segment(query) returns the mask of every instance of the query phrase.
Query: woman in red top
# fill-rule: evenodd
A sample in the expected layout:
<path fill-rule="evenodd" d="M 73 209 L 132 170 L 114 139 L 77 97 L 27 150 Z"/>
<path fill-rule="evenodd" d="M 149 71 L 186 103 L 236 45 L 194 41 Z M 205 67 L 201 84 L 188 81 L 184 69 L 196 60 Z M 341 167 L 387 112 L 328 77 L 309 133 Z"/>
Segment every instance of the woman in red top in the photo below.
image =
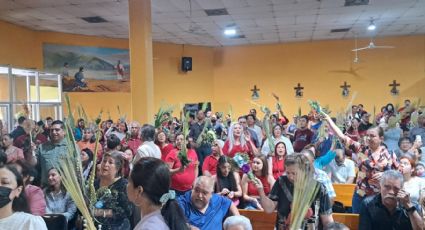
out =
<path fill-rule="evenodd" d="M 169 152 L 174 148 L 172 144 L 170 143 L 168 143 L 166 135 L 164 131 L 161 130 L 157 132 L 155 139 L 155 144 L 160 148 L 161 152 L 161 160 L 163 160 L 164 161 Z"/>
<path fill-rule="evenodd" d="M 269 174 L 273 176 L 276 181 L 281 175 L 282 175 L 285 170 L 284 163 L 286 155 L 287 155 L 286 150 L 286 146 L 284 142 L 278 142 L 275 146 L 274 154 L 273 156 L 268 158 L 268 162 Z"/>
<path fill-rule="evenodd" d="M 248 132 L 243 132 L 243 128 L 242 127 L 239 123 L 236 123 L 230 126 L 228 137 L 224 145 L 222 150 L 224 155 L 225 155 L 232 158 L 234 157 L 236 153 L 245 153 L 249 155 L 252 160 L 253 155 L 257 154 L 258 150 L 252 142 Z"/>
<path fill-rule="evenodd" d="M 184 138 L 183 134 L 180 134 L 176 136 L 175 146 L 177 147 L 171 151 L 165 158 L 165 163 L 169 166 L 171 175 L 171 189 L 175 190 L 176 195 L 182 195 L 186 192 L 192 189 L 193 182 L 198 175 L 198 164 L 199 164 L 196 152 L 192 149 L 187 148 L 187 156 L 190 162 L 187 166 L 183 167 L 179 158 L 178 159 L 178 154 L 181 148 L 184 143 Z"/>
<path fill-rule="evenodd" d="M 251 166 L 253 174 L 262 182 L 264 188 L 264 192 L 268 195 L 271 189 L 275 182 L 275 180 L 272 175 L 269 174 L 268 164 L 265 156 L 261 155 L 257 155 L 253 158 Z M 259 194 L 254 183 L 248 178 L 247 174 L 242 175 L 241 185 L 243 194 L 243 198 L 246 203 L 245 209 L 252 209 L 263 210 L 259 202 Z"/>
<path fill-rule="evenodd" d="M 202 174 L 205 175 L 209 175 L 213 176 L 216 175 L 217 171 L 217 167 L 219 158 L 223 155 L 222 151 L 219 144 L 217 140 L 212 144 L 211 149 L 211 155 L 207 156 L 204 160 L 202 167 Z"/>

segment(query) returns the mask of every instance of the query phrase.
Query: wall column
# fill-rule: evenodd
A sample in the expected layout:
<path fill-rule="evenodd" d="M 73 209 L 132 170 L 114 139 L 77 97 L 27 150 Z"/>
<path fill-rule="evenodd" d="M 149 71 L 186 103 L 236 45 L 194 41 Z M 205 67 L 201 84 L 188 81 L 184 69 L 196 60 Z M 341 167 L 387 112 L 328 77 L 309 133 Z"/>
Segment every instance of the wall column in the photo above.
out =
<path fill-rule="evenodd" d="M 129 45 L 131 76 L 130 74 L 131 84 L 131 111 L 132 119 L 145 123 L 153 121 L 154 111 L 154 104 L 153 106 L 154 98 L 153 89 L 154 85 L 153 78 L 153 62 L 152 39 L 151 6 L 151 0 L 129 0 Z"/>

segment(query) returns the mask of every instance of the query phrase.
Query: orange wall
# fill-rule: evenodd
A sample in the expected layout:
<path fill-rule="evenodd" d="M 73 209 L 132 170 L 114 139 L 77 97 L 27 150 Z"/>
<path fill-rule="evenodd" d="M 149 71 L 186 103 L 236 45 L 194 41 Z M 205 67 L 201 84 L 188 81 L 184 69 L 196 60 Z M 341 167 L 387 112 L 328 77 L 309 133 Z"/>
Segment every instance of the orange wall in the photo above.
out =
<path fill-rule="evenodd" d="M 259 103 L 274 107 L 274 100 L 271 94 L 273 92 L 280 96 L 284 109 L 291 115 L 295 114 L 300 105 L 304 114 L 308 108 L 307 99 L 317 99 L 324 105 L 329 105 L 334 114 L 346 107 L 352 97 L 342 98 L 340 85 L 345 81 L 351 85 L 351 92 L 358 91 L 358 95 L 353 103 L 363 103 L 371 113 L 375 105 L 378 111 L 381 105 L 389 102 L 401 104 L 406 97 L 414 101 L 419 97 L 425 99 L 425 36 L 405 36 L 400 37 L 379 38 L 374 42 L 378 45 L 394 45 L 396 49 L 378 49 L 359 52 L 360 63 L 353 63 L 354 54 L 350 50 L 354 48 L 352 40 L 326 41 L 295 43 L 251 46 L 226 47 L 217 49 L 214 70 L 214 101 L 216 105 L 221 105 L 217 109 L 226 111 L 229 104 L 233 105 L 233 110 L 238 114 L 246 113 L 248 108 L 253 106 L 248 102 L 251 95 L 250 89 L 255 85 L 260 89 L 260 98 Z M 391 80 L 396 80 L 401 84 L 399 97 L 394 97 L 389 94 Z M 301 100 L 294 97 L 294 88 L 299 81 L 304 88 L 304 96 Z M 368 40 L 359 40 L 358 45 L 363 46 L 368 45 Z M 350 68 L 354 69 L 358 75 L 349 74 Z"/>
<path fill-rule="evenodd" d="M 329 105 L 334 113 L 347 105 L 349 99 L 342 98 L 339 86 L 346 80 L 351 86 L 351 90 L 359 93 L 354 103 L 363 103 L 370 112 L 375 104 L 378 111 L 382 104 L 389 102 L 397 103 L 408 97 L 414 100 L 419 97 L 425 100 L 425 36 L 403 36 L 376 39 L 376 44 L 393 45 L 398 48 L 385 50 L 372 50 L 359 52 L 361 63 L 353 64 L 353 40 L 310 42 L 216 48 L 158 43 L 153 44 L 154 70 L 154 104 L 156 109 L 163 103 L 178 107 L 182 103 L 209 101 L 213 102 L 213 110 L 227 112 L 231 106 L 235 115 L 245 113 L 253 106 L 248 102 L 251 95 L 250 89 L 255 85 L 260 88 L 260 98 L 259 103 L 274 107 L 274 100 L 271 96 L 272 91 L 279 95 L 286 112 L 292 116 L 301 105 L 303 113 L 307 112 L 307 99 L 317 99 L 324 105 Z M 128 48 L 128 41 L 124 39 L 114 39 L 50 32 L 37 32 L 0 21 L 0 33 L 9 35 L 0 37 L 0 63 L 9 63 L 18 67 L 34 67 L 42 69 L 42 43 L 56 43 L 69 45 L 96 46 L 119 48 Z M 121 111 L 130 115 L 130 93 L 70 93 L 72 104 L 82 104 L 92 118 L 96 116 L 102 107 L 105 112 L 109 110 L 112 116 L 117 117 L 117 105 L 120 105 Z M 180 72 L 180 60 L 181 56 L 193 56 L 193 71 L 186 73 Z M 388 84 L 394 79 L 401 83 L 400 97 L 391 97 Z M 303 99 L 295 100 L 293 87 L 299 82 L 305 87 Z M 342 72 L 351 69 L 355 69 L 358 76 Z M 367 45 L 368 40 L 359 40 L 359 46 Z"/>

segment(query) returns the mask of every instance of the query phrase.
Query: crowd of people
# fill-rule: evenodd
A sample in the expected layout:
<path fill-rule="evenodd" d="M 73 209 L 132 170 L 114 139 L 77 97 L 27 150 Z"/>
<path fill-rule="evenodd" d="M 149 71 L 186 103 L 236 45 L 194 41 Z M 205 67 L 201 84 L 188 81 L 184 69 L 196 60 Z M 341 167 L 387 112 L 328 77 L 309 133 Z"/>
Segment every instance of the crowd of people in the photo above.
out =
<path fill-rule="evenodd" d="M 425 148 L 422 141 L 425 136 L 425 114 L 406 100 L 402 108 L 397 109 L 391 104 L 382 107 L 381 112 L 371 120 L 371 115 L 361 104 L 352 106 L 342 122 L 323 112 L 313 110 L 307 115 L 294 116 L 291 121 L 280 108 L 267 119 L 262 120 L 254 109 L 232 121 L 231 116 L 200 110 L 188 117 L 189 134 L 185 135 L 183 122 L 168 113 L 164 113 L 164 123 L 157 127 L 123 119 L 102 121 L 99 126 L 80 118 L 75 125 L 74 139 L 81 152 L 81 159 L 84 177 L 88 178 L 91 171 L 96 170 L 95 186 L 98 199 L 92 214 L 103 229 L 253 229 L 248 219 L 238 214 L 240 209 L 259 210 L 269 213 L 277 211 L 276 229 L 289 229 L 294 187 L 299 170 L 308 168 L 319 185 L 319 191 L 305 219 L 316 217 L 318 229 L 347 229 L 341 224 L 335 223 L 332 216 L 332 209 L 336 196 L 333 184 L 355 184 L 351 211 L 360 215 L 359 229 L 424 229 L 423 209 L 425 202 Z M 49 118 L 36 122 L 22 116 L 17 119 L 17 127 L 9 133 L 1 128 L 0 177 L 0 229 L 47 229 L 42 217 L 46 214 L 62 214 L 66 219 L 70 229 L 79 228 L 79 211 L 63 185 L 61 175 L 55 166 L 62 156 L 69 153 L 64 122 Z M 253 178 L 235 166 L 233 157 L 242 154 L 248 156 Z M 181 154 L 182 148 L 186 150 L 188 162 L 182 162 Z M 215 139 L 206 141 L 205 132 L 213 132 Z M 96 133 L 100 133 L 100 141 L 96 143 Z"/>

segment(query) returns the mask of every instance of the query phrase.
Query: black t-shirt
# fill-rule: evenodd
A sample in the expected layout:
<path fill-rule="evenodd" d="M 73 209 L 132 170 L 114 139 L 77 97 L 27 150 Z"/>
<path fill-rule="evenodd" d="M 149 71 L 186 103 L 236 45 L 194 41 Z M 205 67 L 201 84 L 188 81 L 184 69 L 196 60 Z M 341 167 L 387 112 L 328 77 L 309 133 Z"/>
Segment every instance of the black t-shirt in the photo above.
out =
<path fill-rule="evenodd" d="M 293 197 L 294 185 L 288 179 L 286 175 L 281 175 L 278 179 L 274 185 L 269 195 L 269 198 L 274 201 L 277 201 L 277 211 L 278 213 L 276 223 L 276 229 L 280 229 L 279 227 L 289 216 L 291 209 L 291 203 L 288 197 L 285 193 L 285 186 Z M 324 186 L 324 185 L 319 182 L 320 189 L 316 196 L 315 202 L 316 200 L 320 200 L 319 211 L 319 215 L 328 215 L 332 214 L 332 207 L 331 202 Z M 315 201 L 313 202 L 311 206 L 314 212 Z M 319 223 L 321 222 L 319 217 Z"/>

